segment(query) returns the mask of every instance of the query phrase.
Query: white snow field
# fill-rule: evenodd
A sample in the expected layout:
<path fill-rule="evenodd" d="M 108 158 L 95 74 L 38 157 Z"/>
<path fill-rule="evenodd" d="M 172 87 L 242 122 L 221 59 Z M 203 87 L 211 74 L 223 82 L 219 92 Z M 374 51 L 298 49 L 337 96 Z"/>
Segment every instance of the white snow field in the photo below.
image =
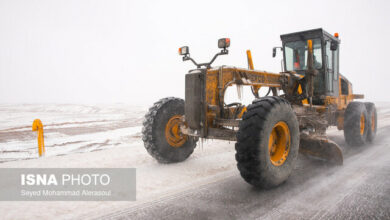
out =
<path fill-rule="evenodd" d="M 32 123 L 34 119 L 39 118 L 42 122 L 44 126 L 44 131 L 46 152 L 46 156 L 62 155 L 72 153 L 80 153 L 100 150 L 117 146 L 129 145 L 138 141 L 140 136 L 142 120 L 147 107 L 138 107 L 123 105 L 103 105 L 99 106 L 71 105 L 55 105 L 0 105 L 0 116 L 2 119 L 0 126 L 0 162 L 24 159 L 32 159 L 38 157 L 37 148 L 37 133 L 32 131 Z"/>
<path fill-rule="evenodd" d="M 169 219 L 181 219 L 185 218 L 196 219 L 214 218 L 221 219 L 246 219 L 262 217 L 268 219 L 289 219 L 279 213 L 291 213 L 291 218 L 310 218 L 317 219 L 330 217 L 325 213 L 336 209 L 334 204 L 342 202 L 347 196 L 354 195 L 352 189 L 357 189 L 370 180 L 367 169 L 378 169 L 384 177 L 389 177 L 390 140 L 388 136 L 390 129 L 390 103 L 377 103 L 379 124 L 377 141 L 365 149 L 355 150 L 345 144 L 342 131 L 332 128 L 328 130 L 329 137 L 341 146 L 345 155 L 344 165 L 340 167 L 330 166 L 305 157 L 300 156 L 296 169 L 289 180 L 279 188 L 266 191 L 255 190 L 242 179 L 236 167 L 234 142 L 211 140 L 199 143 L 193 154 L 185 162 L 174 164 L 159 164 L 145 151 L 141 137 L 142 119 L 148 107 L 137 107 L 119 104 L 115 105 L 88 106 L 80 105 L 0 105 L 0 116 L 2 120 L 0 127 L 0 168 L 115 168 L 134 167 L 137 171 L 137 200 L 130 202 L 10 202 L 6 201 L 0 202 L 0 219 L 118 219 L 154 219 L 158 218 Z M 34 118 L 40 118 L 44 124 L 46 155 L 38 159 L 36 133 L 30 130 Z M 390 199 L 381 202 L 385 210 L 390 210 Z M 379 218 L 390 214 L 382 209 L 377 212 Z M 374 155 L 378 159 L 373 162 L 368 162 Z M 389 187 L 383 193 L 390 193 Z M 292 210 L 296 207 L 300 208 L 297 212 Z M 373 190 L 372 195 L 380 196 Z M 390 178 L 385 178 L 387 186 Z M 346 177 L 350 178 L 349 182 L 345 182 Z M 281 195 L 288 195 L 283 200 Z M 365 209 L 359 206 L 359 210 Z"/>

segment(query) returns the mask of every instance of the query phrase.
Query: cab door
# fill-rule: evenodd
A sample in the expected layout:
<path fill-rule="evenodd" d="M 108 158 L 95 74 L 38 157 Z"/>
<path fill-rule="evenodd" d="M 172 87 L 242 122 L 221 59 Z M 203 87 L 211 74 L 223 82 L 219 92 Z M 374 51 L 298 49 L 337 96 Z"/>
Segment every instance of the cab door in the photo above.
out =
<path fill-rule="evenodd" d="M 338 63 L 339 55 L 339 47 L 335 50 L 331 50 L 331 40 L 326 40 L 325 43 L 325 65 L 326 81 L 326 85 L 327 95 L 330 96 L 338 96 L 338 92 L 339 86 L 338 87 L 339 61 Z"/>

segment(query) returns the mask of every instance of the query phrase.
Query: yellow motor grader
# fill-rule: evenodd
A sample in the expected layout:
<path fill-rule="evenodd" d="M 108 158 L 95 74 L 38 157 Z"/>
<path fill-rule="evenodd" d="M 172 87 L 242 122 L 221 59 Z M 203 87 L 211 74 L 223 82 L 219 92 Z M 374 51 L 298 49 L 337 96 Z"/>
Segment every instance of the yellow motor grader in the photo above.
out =
<path fill-rule="evenodd" d="M 257 187 L 267 188 L 277 186 L 286 180 L 292 171 L 299 152 L 340 165 L 343 163 L 342 151 L 337 144 L 327 138 L 326 129 L 330 126 L 336 126 L 340 130 L 344 130 L 344 136 L 347 143 L 352 146 L 358 146 L 374 140 L 378 125 L 375 104 L 352 101 L 363 97 L 363 95 L 352 94 L 352 85 L 339 71 L 339 48 L 340 42 L 337 32 L 334 36 L 321 29 L 316 29 L 281 35 L 282 47 L 273 47 L 273 58 L 279 49 L 283 52 L 282 73 L 276 73 L 254 70 L 250 51 L 247 51 L 248 64 L 249 68 L 243 68 L 223 66 L 211 67 L 217 56 L 229 54 L 230 38 L 219 39 L 218 46 L 221 50 L 209 63 L 198 63 L 190 57 L 188 46 L 179 49 L 179 54 L 183 56 L 183 61 L 192 61 L 197 68 L 189 71 L 185 77 L 185 100 L 172 97 L 161 99 L 151 107 L 145 117 L 142 131 L 145 148 L 160 163 L 168 163 L 184 161 L 192 154 L 199 138 L 216 139 L 235 141 L 237 166 L 242 177 L 249 183 Z M 227 88 L 233 86 L 250 86 L 254 97 L 252 104 L 245 106 L 241 103 L 225 103 L 225 93 Z M 261 96 L 258 91 L 264 87 L 268 88 L 268 94 Z"/>

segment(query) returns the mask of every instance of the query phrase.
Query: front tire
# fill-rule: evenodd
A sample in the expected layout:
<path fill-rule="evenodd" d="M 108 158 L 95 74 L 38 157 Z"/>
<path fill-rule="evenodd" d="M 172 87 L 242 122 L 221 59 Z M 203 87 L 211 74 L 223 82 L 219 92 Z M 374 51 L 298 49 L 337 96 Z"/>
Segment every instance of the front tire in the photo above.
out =
<path fill-rule="evenodd" d="M 268 188 L 274 187 L 286 181 L 293 169 L 298 156 L 299 144 L 299 125 L 296 116 L 289 103 L 285 99 L 278 97 L 266 97 L 254 101 L 247 109 L 242 118 L 237 135 L 236 154 L 237 166 L 243 179 L 255 187 Z"/>
<path fill-rule="evenodd" d="M 184 161 L 186 159 L 192 154 L 196 145 L 198 139 L 196 138 L 185 135 L 180 132 L 179 124 L 181 123 L 181 118 L 184 114 L 184 100 L 178 98 L 170 97 L 159 100 L 153 105 L 145 116 L 144 123 L 143 121 L 142 138 L 147 152 L 160 163 L 171 163 Z"/>
<path fill-rule="evenodd" d="M 368 142 L 372 143 L 376 136 L 377 128 L 377 113 L 376 109 L 375 104 L 370 102 L 366 102 L 365 104 L 364 102 L 367 111 L 367 115 L 370 123 L 369 124 L 368 130 L 367 133 L 367 142 Z"/>
<path fill-rule="evenodd" d="M 365 144 L 366 142 L 368 132 L 369 122 L 368 116 L 365 104 L 361 102 L 350 102 L 347 107 L 344 114 L 344 136 L 347 143 L 351 146 L 360 146 Z"/>

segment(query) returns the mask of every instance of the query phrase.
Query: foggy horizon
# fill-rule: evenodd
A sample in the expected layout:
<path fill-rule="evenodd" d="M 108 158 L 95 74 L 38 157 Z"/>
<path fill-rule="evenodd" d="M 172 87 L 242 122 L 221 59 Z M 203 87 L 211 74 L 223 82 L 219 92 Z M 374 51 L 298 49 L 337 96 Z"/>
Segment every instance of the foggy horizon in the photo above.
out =
<path fill-rule="evenodd" d="M 276 58 L 272 58 L 272 47 L 281 46 L 280 35 L 309 29 L 322 28 L 331 34 L 338 32 L 341 40 L 340 49 L 340 71 L 353 85 L 353 93 L 364 94 L 366 100 L 377 101 L 390 101 L 387 89 L 390 76 L 386 73 L 390 46 L 386 43 L 390 36 L 390 4 L 386 1 L 329 1 L 325 2 L 303 1 L 292 2 L 288 1 L 239 1 L 198 1 L 194 2 L 172 1 L 31 1 L 24 0 L 10 1 L 0 0 L 0 103 L 17 103 L 21 104 L 48 103 L 80 104 L 129 103 L 137 105 L 149 105 L 161 98 L 169 96 L 184 97 L 184 77 L 188 70 L 196 68 L 191 62 L 183 62 L 177 51 L 180 46 L 190 46 L 191 57 L 200 62 L 209 61 L 218 50 L 217 39 L 227 36 L 232 40 L 228 55 L 218 57 L 213 66 L 227 65 L 247 68 L 246 50 L 251 49 L 255 69 L 273 72 L 280 72 L 281 53 L 278 51 Z M 309 10 L 311 16 L 306 15 Z"/>

